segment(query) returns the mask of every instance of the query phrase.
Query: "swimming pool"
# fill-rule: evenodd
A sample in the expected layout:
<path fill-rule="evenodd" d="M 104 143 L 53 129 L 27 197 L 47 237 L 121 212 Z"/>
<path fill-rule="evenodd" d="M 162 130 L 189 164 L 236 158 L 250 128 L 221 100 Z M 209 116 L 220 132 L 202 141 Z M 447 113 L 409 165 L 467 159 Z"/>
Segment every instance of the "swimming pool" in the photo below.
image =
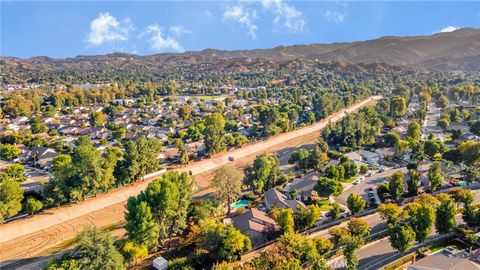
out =
<path fill-rule="evenodd" d="M 236 202 L 232 204 L 231 203 L 231 208 L 235 209 L 247 206 L 248 205 L 252 202 L 248 200 L 240 200 Z"/>

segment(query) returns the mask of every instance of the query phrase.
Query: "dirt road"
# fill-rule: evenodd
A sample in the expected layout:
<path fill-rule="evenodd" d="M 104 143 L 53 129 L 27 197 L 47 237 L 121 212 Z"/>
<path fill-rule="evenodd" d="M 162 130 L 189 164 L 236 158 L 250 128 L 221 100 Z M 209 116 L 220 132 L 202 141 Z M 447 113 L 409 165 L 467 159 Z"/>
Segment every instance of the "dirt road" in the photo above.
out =
<path fill-rule="evenodd" d="M 48 210 L 30 218 L 18 220 L 0 226 L 0 267 L 4 267 L 18 259 L 31 257 L 56 244 L 72 238 L 86 226 L 91 225 L 102 227 L 123 220 L 124 204 L 128 197 L 136 195 L 147 187 L 152 178 L 98 196 L 79 203 Z M 267 140 L 251 144 L 241 148 L 201 161 L 193 163 L 177 170 L 182 171 L 192 171 L 196 179 L 196 196 L 202 196 L 208 193 L 208 183 L 211 178 L 215 169 L 227 163 L 240 167 L 244 166 L 252 161 L 256 155 L 266 152 L 277 152 L 282 153 L 299 144 L 311 141 L 318 137 L 320 131 L 330 122 L 337 122 L 345 116 L 345 112 L 352 112 L 380 99 L 380 96 L 374 96 L 338 112 L 326 119 L 313 125 L 287 133 L 282 134 L 272 137 Z M 229 157 L 233 157 L 235 161 L 229 161 Z"/>

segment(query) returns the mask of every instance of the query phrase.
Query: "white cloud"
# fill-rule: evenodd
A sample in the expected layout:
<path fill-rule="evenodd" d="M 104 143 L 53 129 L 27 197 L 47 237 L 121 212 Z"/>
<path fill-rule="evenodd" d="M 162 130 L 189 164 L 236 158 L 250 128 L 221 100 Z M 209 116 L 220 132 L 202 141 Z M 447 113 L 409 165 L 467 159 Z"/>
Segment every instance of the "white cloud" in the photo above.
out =
<path fill-rule="evenodd" d="M 182 36 L 186 34 L 190 34 L 193 33 L 189 30 L 180 25 L 175 25 L 170 27 L 170 31 L 176 36 L 178 37 Z"/>
<path fill-rule="evenodd" d="M 437 32 L 433 32 L 436 33 L 443 33 L 452 32 L 458 29 L 460 29 L 459 27 L 451 26 L 447 26 L 445 27 L 439 31 Z"/>
<path fill-rule="evenodd" d="M 302 32 L 304 29 L 306 23 L 302 12 L 293 6 L 286 3 L 282 0 L 261 0 L 263 6 L 265 10 L 272 12 L 275 16 L 274 23 L 278 25 L 278 24 L 282 24 L 287 28 L 295 32 Z"/>
<path fill-rule="evenodd" d="M 119 41 L 124 41 L 128 39 L 129 32 L 131 32 L 134 28 L 134 27 L 130 19 L 126 19 L 122 22 L 119 21 L 108 12 L 103 12 L 105 13 L 100 13 L 98 17 L 91 22 L 90 27 L 90 31 L 87 37 L 88 44 L 92 46 L 97 46 L 101 45 L 106 42 Z"/>
<path fill-rule="evenodd" d="M 258 18 L 257 15 L 256 10 L 252 9 L 239 5 L 234 5 L 236 6 L 231 6 L 227 8 L 223 15 L 224 20 L 228 20 L 235 21 L 245 26 L 248 30 L 247 35 L 254 39 L 256 38 L 256 34 L 257 28 L 256 24 L 253 22 Z"/>
<path fill-rule="evenodd" d="M 330 22 L 337 23 L 341 23 L 345 20 L 347 15 L 344 13 L 343 13 L 336 11 L 326 10 L 324 13 L 324 17 Z"/>
<path fill-rule="evenodd" d="M 157 24 L 152 24 L 147 27 L 143 33 L 141 33 L 140 37 L 146 36 L 150 36 L 150 44 L 152 49 L 161 52 L 183 52 L 184 50 L 183 48 L 175 38 L 171 37 L 165 37 L 163 33 L 162 28 Z"/>

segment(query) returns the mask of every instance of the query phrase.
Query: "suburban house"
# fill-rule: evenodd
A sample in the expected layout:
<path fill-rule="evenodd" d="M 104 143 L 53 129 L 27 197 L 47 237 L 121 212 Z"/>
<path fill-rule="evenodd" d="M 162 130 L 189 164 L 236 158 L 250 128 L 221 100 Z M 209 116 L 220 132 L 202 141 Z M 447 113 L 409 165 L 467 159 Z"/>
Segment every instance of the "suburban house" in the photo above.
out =
<path fill-rule="evenodd" d="M 407 267 L 407 270 L 460 270 L 458 269 L 465 270 L 476 270 L 480 269 L 480 265 L 473 262 L 467 259 L 454 257 L 440 256 L 432 255 L 421 259 Z"/>
<path fill-rule="evenodd" d="M 34 165 L 43 168 L 51 166 L 53 162 L 53 160 L 58 154 L 53 148 L 41 147 L 35 147 L 28 151 L 27 154 L 27 160 L 32 161 L 33 161 Z"/>
<path fill-rule="evenodd" d="M 267 234 L 273 232 L 277 229 L 277 223 L 264 212 L 260 211 L 256 209 L 249 209 L 248 211 L 242 214 L 236 216 L 231 219 L 233 226 L 237 229 L 243 234 L 250 238 L 253 246 L 257 246 L 262 244 L 267 241 Z"/>
<path fill-rule="evenodd" d="M 287 193 L 291 192 L 292 190 L 296 190 L 298 195 L 296 199 L 301 201 L 305 201 L 316 198 L 317 194 L 315 190 L 315 187 L 320 177 L 320 173 L 316 172 L 313 172 L 306 175 L 302 178 L 296 178 L 289 184 L 284 188 L 284 192 Z"/>
<path fill-rule="evenodd" d="M 271 188 L 265 192 L 265 196 L 264 201 L 266 206 L 268 210 L 275 208 L 292 208 L 294 213 L 300 210 L 301 209 L 305 208 L 305 205 L 301 202 L 294 199 L 291 199 L 287 198 L 287 196 L 276 189 L 275 188 Z"/>

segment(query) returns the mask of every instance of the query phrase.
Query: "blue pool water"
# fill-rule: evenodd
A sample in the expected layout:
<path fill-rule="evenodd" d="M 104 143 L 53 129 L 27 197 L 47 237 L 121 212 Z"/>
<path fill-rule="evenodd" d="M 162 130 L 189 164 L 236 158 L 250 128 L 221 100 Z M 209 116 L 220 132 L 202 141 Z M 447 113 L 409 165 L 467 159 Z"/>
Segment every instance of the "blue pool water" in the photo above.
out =
<path fill-rule="evenodd" d="M 232 204 L 231 203 L 231 208 L 235 209 L 238 208 L 244 207 L 250 204 L 251 201 L 247 200 L 240 200 L 236 202 Z"/>

